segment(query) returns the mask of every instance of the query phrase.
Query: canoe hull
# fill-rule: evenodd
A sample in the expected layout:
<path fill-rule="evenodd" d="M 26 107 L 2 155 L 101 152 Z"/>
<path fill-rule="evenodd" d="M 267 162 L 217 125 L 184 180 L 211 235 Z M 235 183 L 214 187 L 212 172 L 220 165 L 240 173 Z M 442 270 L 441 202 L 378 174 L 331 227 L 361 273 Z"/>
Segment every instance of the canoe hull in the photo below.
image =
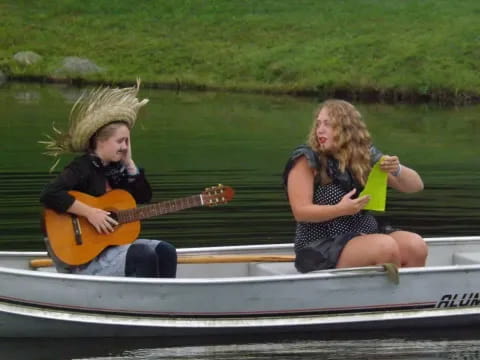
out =
<path fill-rule="evenodd" d="M 251 317 L 238 319 L 212 318 L 197 319 L 193 318 L 174 319 L 166 318 L 146 318 L 131 316 L 121 316 L 98 314 L 73 314 L 68 312 L 48 311 L 0 303 L 0 336 L 4 338 L 45 337 L 52 338 L 97 337 L 177 337 L 239 335 L 247 335 L 290 334 L 306 332 L 331 333 L 337 331 L 367 331 L 387 329 L 401 330 L 406 329 L 439 328 L 456 329 L 480 324 L 480 308 L 460 309 L 409 311 L 401 311 L 386 313 L 345 314 L 333 316 L 320 315 L 298 316 L 286 316 L 279 318 Z"/>
<path fill-rule="evenodd" d="M 0 324 L 0 337 L 49 337 L 182 336 L 290 333 L 309 331 L 365 330 L 467 326 L 480 324 L 480 237 L 450 239 L 433 239 L 429 242 L 430 248 L 429 266 L 422 268 L 405 268 L 400 270 L 400 284 L 394 284 L 381 267 L 328 270 L 305 274 L 296 273 L 291 263 L 182 264 L 178 279 L 149 279 L 85 276 L 28 270 L 28 259 L 44 256 L 44 253 L 0 253 Z M 187 249 L 179 252 L 229 254 L 255 252 L 283 254 L 291 253 L 291 245 Z M 461 258 L 461 254 L 475 255 L 475 248 L 479 251 L 479 263 L 455 264 L 452 259 Z"/>

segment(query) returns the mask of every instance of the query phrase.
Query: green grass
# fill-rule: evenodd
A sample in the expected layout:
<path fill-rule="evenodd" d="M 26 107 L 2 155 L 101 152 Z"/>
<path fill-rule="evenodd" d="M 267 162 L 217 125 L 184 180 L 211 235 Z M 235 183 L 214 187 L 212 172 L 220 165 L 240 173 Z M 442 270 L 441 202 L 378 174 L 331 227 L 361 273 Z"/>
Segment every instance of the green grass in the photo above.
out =
<path fill-rule="evenodd" d="M 122 83 L 131 82 L 139 75 L 147 85 L 193 88 L 308 94 L 323 96 L 342 96 L 359 99 L 412 100 L 431 100 L 443 102 L 472 102 L 480 99 L 480 36 L 478 24 L 480 4 L 477 0 L 452 1 L 448 0 L 321 0 L 218 0 L 106 1 L 102 0 L 14 1 L 0 0 L 0 69 L 15 79 L 51 78 L 65 56 L 77 56 L 89 58 L 106 71 L 100 75 L 86 76 L 85 81 Z M 33 50 L 43 56 L 43 62 L 27 67 L 16 65 L 11 56 L 22 50 Z"/>

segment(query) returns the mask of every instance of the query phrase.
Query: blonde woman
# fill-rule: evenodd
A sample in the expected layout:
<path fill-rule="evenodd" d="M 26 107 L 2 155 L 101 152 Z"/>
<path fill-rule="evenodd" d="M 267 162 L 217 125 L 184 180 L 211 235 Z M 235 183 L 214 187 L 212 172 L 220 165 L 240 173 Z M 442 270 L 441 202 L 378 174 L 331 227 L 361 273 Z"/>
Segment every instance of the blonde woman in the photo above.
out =
<path fill-rule="evenodd" d="M 295 241 L 296 267 L 301 272 L 332 268 L 367 266 L 388 263 L 408 267 L 425 265 L 428 250 L 425 241 L 416 233 L 380 227 L 374 216 L 362 210 L 369 200 L 368 196 L 357 197 L 365 184 L 372 165 L 382 157 L 381 169 L 388 173 L 388 186 L 402 192 L 417 192 L 423 190 L 423 181 L 416 171 L 402 164 L 397 156 L 382 155 L 372 144 L 370 135 L 360 114 L 352 104 L 341 100 L 327 100 L 318 107 L 308 139 L 308 143 L 295 149 L 286 166 L 284 174 L 284 182 L 293 215 L 297 223 Z"/>
<path fill-rule="evenodd" d="M 137 100 L 140 82 L 136 87 L 119 89 L 106 87 L 97 89 L 83 95 L 73 106 L 70 117 L 70 125 L 67 132 L 63 133 L 56 129 L 53 137 L 43 142 L 47 148 L 46 154 L 57 157 L 65 153 L 84 153 L 71 161 L 58 176 L 45 186 L 39 199 L 46 207 L 61 213 L 68 213 L 86 218 L 98 233 L 109 234 L 118 223 L 108 211 L 88 205 L 69 194 L 70 189 L 98 197 L 113 189 L 122 189 L 128 191 L 139 204 L 151 201 L 152 194 L 151 188 L 146 178 L 144 169 L 138 167 L 133 159 L 130 131 L 134 127 L 139 109 L 147 103 L 149 99 Z M 137 239 L 131 244 L 108 247 L 90 262 L 76 266 L 64 264 L 51 253 L 58 271 L 77 274 L 138 277 L 176 277 L 177 256 L 175 247 L 166 241 L 143 239 Z"/>

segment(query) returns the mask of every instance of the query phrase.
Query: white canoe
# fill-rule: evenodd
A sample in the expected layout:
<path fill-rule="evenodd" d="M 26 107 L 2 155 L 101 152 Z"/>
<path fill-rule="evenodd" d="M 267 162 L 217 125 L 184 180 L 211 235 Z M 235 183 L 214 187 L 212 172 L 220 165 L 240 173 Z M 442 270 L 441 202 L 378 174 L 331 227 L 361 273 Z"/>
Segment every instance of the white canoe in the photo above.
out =
<path fill-rule="evenodd" d="M 427 239 L 429 246 L 428 265 L 423 268 L 402 268 L 399 272 L 399 284 L 392 282 L 381 266 L 319 271 L 306 274 L 297 274 L 291 262 L 275 262 L 255 261 L 227 263 L 180 264 L 177 279 L 159 279 L 83 276 L 56 273 L 53 268 L 30 269 L 29 264 L 31 259 L 46 257 L 45 252 L 0 252 L 0 337 L 180 336 L 288 332 L 382 329 L 392 328 L 469 326 L 480 323 L 480 236 L 472 237 L 448 237 Z M 292 244 L 179 249 L 180 255 L 292 254 Z"/>

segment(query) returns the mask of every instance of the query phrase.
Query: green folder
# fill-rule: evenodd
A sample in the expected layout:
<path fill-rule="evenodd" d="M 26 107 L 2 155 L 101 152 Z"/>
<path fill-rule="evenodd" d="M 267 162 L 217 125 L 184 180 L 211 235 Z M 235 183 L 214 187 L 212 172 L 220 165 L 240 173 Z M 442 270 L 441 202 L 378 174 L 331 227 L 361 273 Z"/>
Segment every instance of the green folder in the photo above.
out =
<path fill-rule="evenodd" d="M 370 210 L 382 212 L 385 211 L 386 199 L 387 182 L 387 178 L 388 174 L 380 169 L 380 163 L 382 160 L 381 158 L 373 167 L 368 177 L 367 182 L 363 190 L 359 196 L 368 195 L 370 196 L 370 200 L 364 208 L 364 210 Z"/>

